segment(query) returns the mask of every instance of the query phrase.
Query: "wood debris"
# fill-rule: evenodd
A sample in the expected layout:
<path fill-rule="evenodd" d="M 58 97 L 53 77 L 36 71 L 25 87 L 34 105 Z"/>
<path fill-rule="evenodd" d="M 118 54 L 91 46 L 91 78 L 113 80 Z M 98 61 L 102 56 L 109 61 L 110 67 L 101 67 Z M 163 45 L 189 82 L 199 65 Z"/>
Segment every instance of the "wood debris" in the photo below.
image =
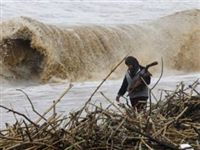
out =
<path fill-rule="evenodd" d="M 180 144 L 189 144 L 194 149 L 200 149 L 200 95 L 197 87 L 200 83 L 199 81 L 195 81 L 192 85 L 187 86 L 182 83 L 178 85 L 176 90 L 172 91 L 167 90 L 163 90 L 166 96 L 156 103 L 151 105 L 151 113 L 149 108 L 144 112 L 139 112 L 139 113 L 126 105 L 117 105 L 110 100 L 102 93 L 103 97 L 111 103 L 106 107 L 88 102 L 78 111 L 72 112 L 67 116 L 58 115 L 55 111 L 55 106 L 59 101 L 55 102 L 43 115 L 38 114 L 38 121 L 33 121 L 25 115 L 3 106 L 0 107 L 19 115 L 20 115 L 25 119 L 12 124 L 6 124 L 6 128 L 0 131 L 0 150 L 20 150 L 24 149 L 29 150 L 80 150 L 85 149 L 89 150 L 106 149 L 120 150 L 124 149 L 131 150 L 135 149 L 142 150 L 175 150 L 180 149 Z M 45 114 L 51 114 L 49 118 L 45 118 Z M 54 113 L 50 112 L 53 108 Z M 32 106 L 33 110 L 35 111 L 34 106 Z"/>

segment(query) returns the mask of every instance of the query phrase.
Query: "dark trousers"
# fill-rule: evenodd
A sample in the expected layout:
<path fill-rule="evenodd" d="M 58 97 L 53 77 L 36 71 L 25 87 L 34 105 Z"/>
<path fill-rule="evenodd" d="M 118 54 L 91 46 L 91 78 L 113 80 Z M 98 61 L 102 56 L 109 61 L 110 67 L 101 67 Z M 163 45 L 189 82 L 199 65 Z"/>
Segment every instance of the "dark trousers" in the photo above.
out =
<path fill-rule="evenodd" d="M 134 109 L 137 109 L 138 113 L 139 112 L 143 110 L 145 110 L 147 103 L 147 101 L 148 97 L 137 97 L 135 98 L 130 98 L 130 100 L 131 104 Z"/>

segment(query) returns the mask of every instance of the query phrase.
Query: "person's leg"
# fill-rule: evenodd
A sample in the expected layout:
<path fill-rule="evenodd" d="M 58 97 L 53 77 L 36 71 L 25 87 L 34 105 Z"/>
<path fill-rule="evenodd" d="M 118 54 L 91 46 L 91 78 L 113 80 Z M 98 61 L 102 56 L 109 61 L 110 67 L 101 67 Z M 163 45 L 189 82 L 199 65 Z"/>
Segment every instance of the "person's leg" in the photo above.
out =
<path fill-rule="evenodd" d="M 147 100 L 139 100 L 137 104 L 136 105 L 138 112 L 139 112 L 146 109 L 147 104 Z"/>
<path fill-rule="evenodd" d="M 136 107 L 137 103 L 138 103 L 138 99 L 132 98 L 130 98 L 131 105 L 133 108 Z"/>
<path fill-rule="evenodd" d="M 146 109 L 147 101 L 148 97 L 138 97 L 134 98 L 130 98 L 131 104 L 133 108 L 137 109 L 138 113 L 139 112 Z"/>

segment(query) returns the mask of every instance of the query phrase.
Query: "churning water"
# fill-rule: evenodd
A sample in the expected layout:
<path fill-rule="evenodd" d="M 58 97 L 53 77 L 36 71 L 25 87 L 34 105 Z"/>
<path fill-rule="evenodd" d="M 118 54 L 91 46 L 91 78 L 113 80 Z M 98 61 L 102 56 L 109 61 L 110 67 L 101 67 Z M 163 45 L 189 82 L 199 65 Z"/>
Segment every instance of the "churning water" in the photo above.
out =
<path fill-rule="evenodd" d="M 75 1 L 61 2 L 57 1 L 1 1 L 1 29 L 0 52 L 1 100 L 1 104 L 27 114 L 34 116 L 30 106 L 25 96 L 15 89 L 21 89 L 26 92 L 39 112 L 43 112 L 68 86 L 71 81 L 75 85 L 57 106 L 59 112 L 68 112 L 78 108 L 88 99 L 90 95 L 99 83 L 122 58 L 127 54 L 136 56 L 143 65 L 151 62 L 155 60 L 160 61 L 162 57 L 164 61 L 164 76 L 154 92 L 158 95 L 158 88 L 165 88 L 174 89 L 177 82 L 185 81 L 188 85 L 200 77 L 200 38 L 200 2 L 196 1 L 149 1 L 143 0 L 139 1 Z M 120 86 L 125 69 L 126 69 L 123 63 L 105 83 L 100 90 L 106 94 L 110 99 L 114 100 Z M 13 115 L 1 110 L 1 125 L 6 122 L 13 120 Z M 154 75 L 152 85 L 156 82 L 158 74 L 160 73 L 160 65 L 153 70 Z M 93 100 L 105 103 L 101 95 L 97 93 Z"/>

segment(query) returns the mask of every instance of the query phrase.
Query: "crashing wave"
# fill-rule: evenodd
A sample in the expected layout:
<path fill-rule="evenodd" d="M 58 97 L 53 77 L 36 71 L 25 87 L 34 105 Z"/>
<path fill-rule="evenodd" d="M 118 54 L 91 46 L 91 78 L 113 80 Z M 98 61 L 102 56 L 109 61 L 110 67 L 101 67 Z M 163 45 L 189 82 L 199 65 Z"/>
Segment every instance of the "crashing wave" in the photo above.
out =
<path fill-rule="evenodd" d="M 118 61 L 127 54 L 135 56 L 144 64 L 154 60 L 158 60 L 163 57 L 166 68 L 175 69 L 185 71 L 200 71 L 200 65 L 199 61 L 200 55 L 200 10 L 195 10 L 183 11 L 160 19 L 151 23 L 139 25 L 114 25 L 110 26 L 96 25 L 85 25 L 61 27 L 46 24 L 30 18 L 24 17 L 16 18 L 12 20 L 6 21 L 0 24 L 1 32 L 0 48 L 1 66 L 1 76 L 6 77 L 32 79 L 38 79 L 43 81 L 47 81 L 53 77 L 64 79 L 73 80 L 98 79 L 101 75 L 105 76 Z"/>

